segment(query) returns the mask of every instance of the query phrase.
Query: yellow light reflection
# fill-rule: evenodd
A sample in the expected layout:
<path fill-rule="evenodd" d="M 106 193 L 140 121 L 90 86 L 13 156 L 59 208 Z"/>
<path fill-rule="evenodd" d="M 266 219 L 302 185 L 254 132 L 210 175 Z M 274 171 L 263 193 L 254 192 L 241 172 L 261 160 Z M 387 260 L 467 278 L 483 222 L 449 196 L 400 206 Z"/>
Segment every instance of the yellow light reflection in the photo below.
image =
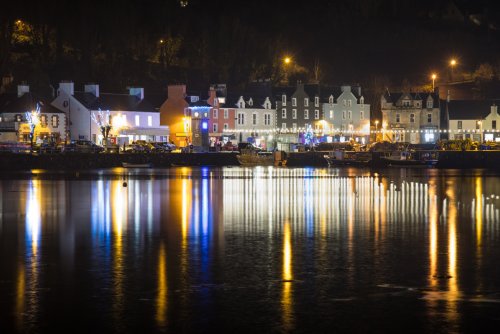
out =
<path fill-rule="evenodd" d="M 18 271 L 16 289 L 16 305 L 15 310 L 16 318 L 16 322 L 18 330 L 21 331 L 23 326 L 23 316 L 25 308 L 25 291 L 26 287 L 25 276 L 25 271 L 24 264 L 20 263 L 18 267 Z"/>
<path fill-rule="evenodd" d="M 158 269 L 157 276 L 158 274 L 158 283 L 156 307 L 156 320 L 159 326 L 164 327 L 167 322 L 166 310 L 167 312 L 167 275 L 166 258 L 166 254 L 165 245 L 162 243 L 159 250 Z"/>
<path fill-rule="evenodd" d="M 457 217 L 457 202 L 454 186 L 450 182 L 447 186 L 446 194 L 449 200 L 449 204 L 447 217 L 448 229 L 448 274 L 449 278 L 448 283 L 448 292 L 447 296 L 448 308 L 447 316 L 449 320 L 455 322 L 458 317 L 458 300 L 460 297 L 460 292 L 458 288 L 457 255 L 457 235 L 456 231 Z"/>
<path fill-rule="evenodd" d="M 437 204 L 436 190 L 436 186 L 435 182 L 431 179 L 429 189 L 429 199 L 430 203 L 429 208 L 429 221 L 430 229 L 429 227 L 430 239 L 429 245 L 430 265 L 429 280 L 431 288 L 437 285 L 436 275 L 437 277 L 437 265 L 438 243 L 438 220 L 439 216 Z"/>
<path fill-rule="evenodd" d="M 128 188 L 124 188 L 119 180 L 113 181 L 111 194 L 112 202 L 112 226 L 114 238 L 113 251 L 113 268 L 114 290 L 114 306 L 115 316 L 119 318 L 124 305 L 124 280 L 125 276 L 124 269 L 123 234 L 127 223 L 128 202 L 127 193 Z"/>
<path fill-rule="evenodd" d="M 475 212 L 476 231 L 477 249 L 478 254 L 479 256 L 481 251 L 482 237 L 483 213 L 483 202 L 482 195 L 483 193 L 482 178 L 478 176 L 475 181 L 475 205 L 476 203 Z"/>
<path fill-rule="evenodd" d="M 293 324 L 292 307 L 292 282 L 293 278 L 292 267 L 292 258 L 291 237 L 290 226 L 289 222 L 285 222 L 284 227 L 283 255 L 283 287 L 282 296 L 283 318 L 283 325 L 284 329 L 288 331 L 292 328 Z"/>

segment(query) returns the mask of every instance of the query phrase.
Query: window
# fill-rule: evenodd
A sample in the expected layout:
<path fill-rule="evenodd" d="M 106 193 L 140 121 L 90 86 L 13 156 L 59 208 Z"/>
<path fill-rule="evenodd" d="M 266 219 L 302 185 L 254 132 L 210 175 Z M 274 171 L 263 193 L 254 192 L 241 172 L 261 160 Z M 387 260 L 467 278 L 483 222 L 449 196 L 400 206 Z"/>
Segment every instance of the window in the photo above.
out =
<path fill-rule="evenodd" d="M 462 129 L 462 121 L 457 121 L 457 129 Z"/>
<path fill-rule="evenodd" d="M 346 118 L 346 112 L 344 109 L 342 112 L 342 119 L 345 120 Z"/>
<path fill-rule="evenodd" d="M 282 105 L 285 106 L 286 106 L 286 95 L 283 94 L 282 97 Z"/>
<path fill-rule="evenodd" d="M 148 126 L 151 127 L 153 126 L 152 122 L 153 124 L 152 116 L 148 116 L 147 120 L 148 118 Z"/>
<path fill-rule="evenodd" d="M 480 129 L 481 121 L 476 121 L 476 129 Z"/>
<path fill-rule="evenodd" d="M 433 101 L 432 100 L 428 100 L 427 103 L 427 108 L 430 109 L 433 107 Z"/>
<path fill-rule="evenodd" d="M 309 113 L 308 109 L 305 109 L 304 112 L 304 119 L 309 119 Z"/>
<path fill-rule="evenodd" d="M 226 130 L 228 129 L 228 123 L 224 123 L 223 127 L 225 131 Z"/>
<path fill-rule="evenodd" d="M 286 116 L 286 110 L 284 107 L 282 110 L 282 118 L 285 119 L 286 119 L 287 114 Z"/>
<path fill-rule="evenodd" d="M 292 106 L 296 106 L 297 105 L 297 101 L 296 98 L 292 98 Z"/>
<path fill-rule="evenodd" d="M 22 120 L 22 116 L 18 114 L 18 115 L 15 116 L 16 122 L 21 122 Z"/>
<path fill-rule="evenodd" d="M 396 123 L 400 123 L 400 115 L 398 112 L 396 115 Z"/>
<path fill-rule="evenodd" d="M 360 112 L 360 120 L 363 120 L 364 118 L 364 112 L 362 109 Z"/>
<path fill-rule="evenodd" d="M 347 102 L 347 106 L 351 107 L 352 105 L 352 100 L 348 100 Z"/>
<path fill-rule="evenodd" d="M 40 119 L 40 123 L 42 127 L 46 127 L 47 125 L 47 116 L 45 115 L 41 115 Z"/>
<path fill-rule="evenodd" d="M 352 112 L 350 109 L 348 112 L 348 119 L 352 119 Z"/>
<path fill-rule="evenodd" d="M 213 109 L 213 118 L 216 119 L 218 118 L 218 109 Z"/>
<path fill-rule="evenodd" d="M 59 116 L 55 115 L 53 115 L 51 119 L 52 126 L 53 128 L 57 128 L 59 125 Z"/>
<path fill-rule="evenodd" d="M 258 114 L 254 113 L 252 115 L 252 125 L 257 125 L 257 115 Z"/>
<path fill-rule="evenodd" d="M 292 119 L 297 119 L 297 109 L 292 109 Z"/>
<path fill-rule="evenodd" d="M 304 106 L 308 107 L 309 105 L 309 99 L 308 98 L 304 98 Z"/>
<path fill-rule="evenodd" d="M 286 129 L 287 128 L 286 123 L 282 123 L 282 129 Z"/>
<path fill-rule="evenodd" d="M 428 113 L 427 116 L 427 121 L 428 123 L 432 123 L 432 113 Z"/>
<path fill-rule="evenodd" d="M 492 129 L 496 129 L 496 120 L 492 120 Z"/>
<path fill-rule="evenodd" d="M 416 107 L 420 108 L 420 102 L 416 102 Z"/>
<path fill-rule="evenodd" d="M 410 107 L 410 101 L 408 100 L 404 100 L 403 103 L 403 107 Z"/>
<path fill-rule="evenodd" d="M 292 127 L 295 131 L 297 128 L 297 123 L 292 123 Z"/>
<path fill-rule="evenodd" d="M 239 108 L 244 108 L 244 102 L 239 102 Z"/>
<path fill-rule="evenodd" d="M 329 113 L 330 119 L 332 119 L 333 121 L 334 115 L 333 117 L 334 113 L 333 115 L 333 110 L 330 110 Z"/>
<path fill-rule="evenodd" d="M 319 119 L 319 110 L 317 109 L 315 109 L 315 119 Z"/>
<path fill-rule="evenodd" d="M 271 114 L 264 114 L 264 125 L 271 125 Z"/>
<path fill-rule="evenodd" d="M 224 117 L 223 115 L 224 119 L 228 119 L 228 110 L 226 109 L 224 109 Z"/>
<path fill-rule="evenodd" d="M 318 107 L 319 105 L 319 97 L 315 97 L 315 106 Z"/>
<path fill-rule="evenodd" d="M 237 116 L 237 123 L 238 125 L 242 125 L 246 124 L 243 122 L 245 121 L 244 118 L 245 114 L 243 113 L 238 113 Z"/>
<path fill-rule="evenodd" d="M 137 115 L 135 117 L 135 125 L 138 126 L 140 125 L 140 117 L 141 116 Z"/>
<path fill-rule="evenodd" d="M 415 123 L 415 114 L 411 113 L 413 114 L 410 114 L 410 123 Z"/>
<path fill-rule="evenodd" d="M 216 133 L 218 132 L 218 124 L 217 123 L 213 123 L 213 132 Z"/>

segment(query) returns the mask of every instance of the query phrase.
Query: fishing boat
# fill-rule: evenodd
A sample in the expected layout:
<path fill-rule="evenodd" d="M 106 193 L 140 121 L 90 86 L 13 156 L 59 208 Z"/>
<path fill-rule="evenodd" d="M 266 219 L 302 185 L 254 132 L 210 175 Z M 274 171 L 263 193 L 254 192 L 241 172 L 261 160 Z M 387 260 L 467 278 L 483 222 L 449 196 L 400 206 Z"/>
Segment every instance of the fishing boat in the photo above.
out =
<path fill-rule="evenodd" d="M 122 162 L 122 166 L 125 168 L 151 168 L 152 166 L 152 164 L 150 163 L 134 163 Z"/>
<path fill-rule="evenodd" d="M 372 160 L 372 156 L 371 152 L 364 152 L 348 151 L 337 150 L 328 153 L 330 154 L 324 155 L 329 167 L 347 166 L 368 167 L 370 166 Z"/>
<path fill-rule="evenodd" d="M 392 152 L 386 156 L 382 156 L 380 159 L 384 162 L 386 166 L 405 167 L 433 167 L 439 162 L 436 156 L 428 152 L 419 152 L 404 150 L 402 151 L 396 151 Z"/>

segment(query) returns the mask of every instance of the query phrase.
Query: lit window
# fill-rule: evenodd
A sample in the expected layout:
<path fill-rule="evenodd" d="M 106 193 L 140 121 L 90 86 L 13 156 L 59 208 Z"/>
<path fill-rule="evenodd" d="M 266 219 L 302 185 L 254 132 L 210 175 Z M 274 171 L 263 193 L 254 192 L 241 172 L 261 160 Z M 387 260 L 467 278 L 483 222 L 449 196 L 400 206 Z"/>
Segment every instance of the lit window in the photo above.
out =
<path fill-rule="evenodd" d="M 333 114 L 334 116 L 333 111 L 334 110 L 330 110 L 329 113 L 331 119 L 335 118 L 334 117 Z"/>
<path fill-rule="evenodd" d="M 153 122 L 152 116 L 148 116 L 148 126 L 151 127 L 154 125 L 152 124 Z"/>
<path fill-rule="evenodd" d="M 53 128 L 57 128 L 59 124 L 59 116 L 55 115 L 53 115 L 51 119 L 51 124 Z"/>
<path fill-rule="evenodd" d="M 140 125 L 140 117 L 141 116 L 137 115 L 135 117 L 135 125 L 138 126 Z"/>
<path fill-rule="evenodd" d="M 40 122 L 42 127 L 46 127 L 47 125 L 47 116 L 45 115 L 41 115 L 40 120 Z"/>

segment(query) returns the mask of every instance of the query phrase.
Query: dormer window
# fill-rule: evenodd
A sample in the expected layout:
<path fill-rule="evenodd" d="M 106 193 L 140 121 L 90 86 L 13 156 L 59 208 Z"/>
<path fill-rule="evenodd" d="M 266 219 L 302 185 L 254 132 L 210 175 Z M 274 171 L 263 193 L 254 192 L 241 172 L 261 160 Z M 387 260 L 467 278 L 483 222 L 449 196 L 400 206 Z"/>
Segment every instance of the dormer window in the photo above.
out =
<path fill-rule="evenodd" d="M 304 98 L 304 106 L 308 107 L 309 105 L 309 99 L 308 98 Z"/>
<path fill-rule="evenodd" d="M 319 97 L 316 96 L 315 99 L 315 106 L 318 107 L 319 105 Z"/>
<path fill-rule="evenodd" d="M 292 106 L 296 106 L 297 104 L 297 99 L 296 98 L 292 98 Z"/>
<path fill-rule="evenodd" d="M 244 102 L 239 102 L 239 108 L 244 108 Z"/>
<path fill-rule="evenodd" d="M 352 105 L 352 100 L 349 99 L 347 102 L 347 106 L 351 107 Z"/>
<path fill-rule="evenodd" d="M 428 100 L 427 101 L 427 108 L 430 109 L 433 107 L 433 101 L 434 100 L 430 99 Z"/>
<path fill-rule="evenodd" d="M 329 104 L 333 104 L 334 103 L 334 99 L 332 95 L 329 97 Z"/>
<path fill-rule="evenodd" d="M 253 101 L 251 97 L 248 102 L 249 107 L 250 106 L 253 106 Z"/>
<path fill-rule="evenodd" d="M 403 103 L 403 107 L 410 107 L 410 101 L 408 100 L 404 100 Z"/>

